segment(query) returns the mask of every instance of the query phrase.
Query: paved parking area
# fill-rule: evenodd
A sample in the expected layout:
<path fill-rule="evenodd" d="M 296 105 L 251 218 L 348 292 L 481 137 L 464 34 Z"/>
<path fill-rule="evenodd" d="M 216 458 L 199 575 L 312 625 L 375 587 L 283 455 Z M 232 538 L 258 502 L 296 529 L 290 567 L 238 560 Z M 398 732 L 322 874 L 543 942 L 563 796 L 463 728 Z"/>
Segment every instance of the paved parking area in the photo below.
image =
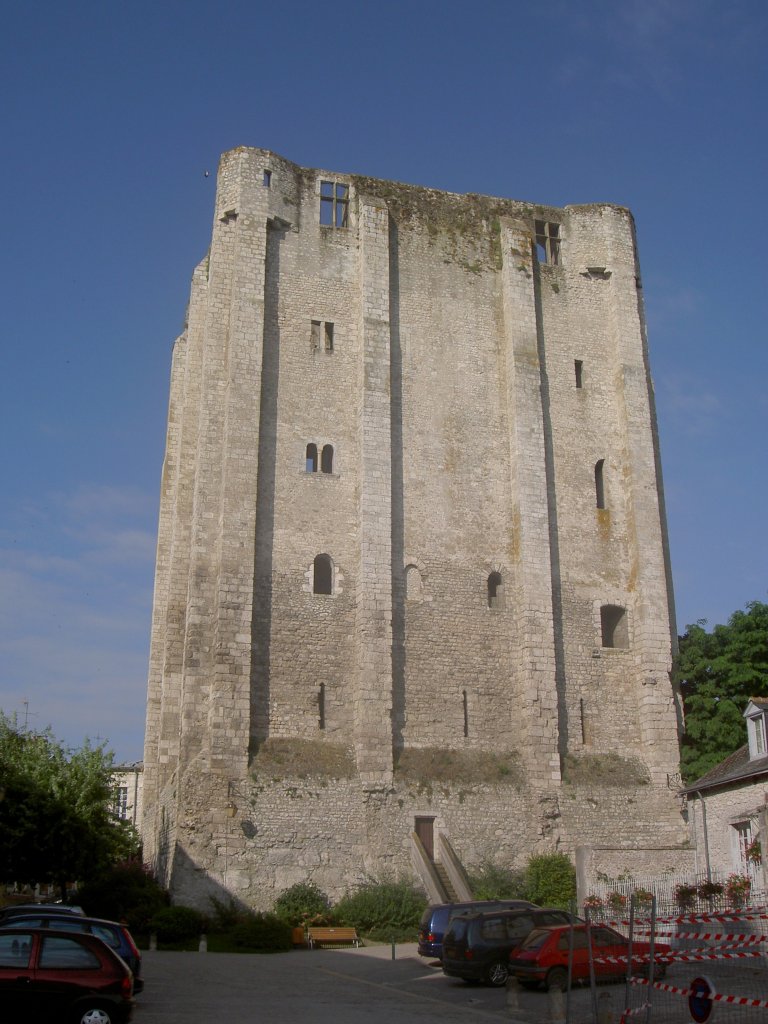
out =
<path fill-rule="evenodd" d="M 260 956 L 256 955 L 145 952 L 142 971 L 146 990 L 137 997 L 134 1024 L 251 1024 L 258 1022 L 294 1024 L 422 1024 L 440 1021 L 449 1024 L 464 1024 L 468 1021 L 509 1021 L 506 990 L 467 985 L 444 977 L 440 968 L 418 956 L 415 945 L 398 945 L 394 962 L 389 945 L 357 949 L 305 951 Z M 524 993 L 522 997 L 540 1010 L 534 1014 L 526 1013 L 519 1018 L 531 1023 L 549 1019 L 546 993 Z"/>
<path fill-rule="evenodd" d="M 465 1024 L 486 1021 L 505 1021 L 509 1024 L 546 1024 L 562 1018 L 565 998 L 541 992 L 473 986 L 444 976 L 437 963 L 418 957 L 415 945 L 398 945 L 394 962 L 389 946 L 337 950 L 303 951 L 261 956 L 255 955 L 145 952 L 142 972 L 147 986 L 136 1002 L 133 1024 L 335 1024 Z M 673 985 L 685 988 L 699 972 L 713 977 L 718 991 L 754 996 L 766 990 L 765 960 L 743 966 L 737 962 L 702 965 L 673 965 L 666 980 Z M 656 1024 L 685 1024 L 691 1020 L 686 1000 L 674 994 L 656 993 L 651 1020 Z M 596 996 L 601 1019 L 618 1021 L 623 1008 L 624 984 L 599 985 Z M 588 988 L 578 987 L 571 993 L 570 1024 L 592 1024 L 593 1000 Z M 738 1024 L 757 1024 L 768 1019 L 767 1011 L 717 1006 L 717 1019 Z M 633 1005 L 643 1001 L 646 990 L 633 992 Z"/>

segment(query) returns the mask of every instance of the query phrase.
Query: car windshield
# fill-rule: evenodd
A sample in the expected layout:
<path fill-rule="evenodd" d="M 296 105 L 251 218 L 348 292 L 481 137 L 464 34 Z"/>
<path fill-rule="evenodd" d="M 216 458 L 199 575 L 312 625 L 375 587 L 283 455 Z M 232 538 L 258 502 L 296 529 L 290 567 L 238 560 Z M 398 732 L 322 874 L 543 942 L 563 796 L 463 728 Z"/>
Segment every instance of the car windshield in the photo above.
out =
<path fill-rule="evenodd" d="M 548 930 L 542 929 L 534 929 L 521 944 L 521 948 L 528 949 L 538 949 L 543 946 L 551 934 Z"/>

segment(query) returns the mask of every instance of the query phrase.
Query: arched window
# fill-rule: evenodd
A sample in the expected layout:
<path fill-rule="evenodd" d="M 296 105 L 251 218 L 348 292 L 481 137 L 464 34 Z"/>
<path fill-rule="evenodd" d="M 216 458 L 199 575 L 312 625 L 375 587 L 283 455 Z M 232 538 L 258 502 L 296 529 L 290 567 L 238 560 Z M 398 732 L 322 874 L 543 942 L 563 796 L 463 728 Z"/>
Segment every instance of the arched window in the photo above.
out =
<path fill-rule="evenodd" d="M 318 456 L 317 447 L 314 443 L 309 443 L 306 448 L 306 473 L 313 473 L 317 471 Z"/>
<path fill-rule="evenodd" d="M 597 509 L 605 509 L 604 480 L 604 460 L 600 459 L 595 465 L 594 469 L 596 504 Z"/>
<path fill-rule="evenodd" d="M 619 606 L 605 605 L 600 608 L 601 624 L 601 640 L 603 648 L 612 648 L 625 649 L 629 647 L 628 621 L 626 609 Z"/>
<path fill-rule="evenodd" d="M 333 562 L 329 555 L 325 554 L 320 554 L 315 557 L 313 565 L 313 593 L 318 594 L 330 595 L 333 591 Z"/>
<path fill-rule="evenodd" d="M 422 587 L 422 583 L 420 571 L 416 565 L 411 564 L 406 567 L 406 600 L 416 600 L 421 597 Z"/>
<path fill-rule="evenodd" d="M 503 584 L 501 574 L 497 572 L 492 572 L 489 576 L 487 582 L 487 593 L 488 607 L 492 609 L 498 609 L 503 607 Z"/>
<path fill-rule="evenodd" d="M 329 474 L 333 472 L 333 458 L 334 454 L 333 445 L 327 444 L 322 448 L 321 463 L 321 471 L 324 473 Z"/>

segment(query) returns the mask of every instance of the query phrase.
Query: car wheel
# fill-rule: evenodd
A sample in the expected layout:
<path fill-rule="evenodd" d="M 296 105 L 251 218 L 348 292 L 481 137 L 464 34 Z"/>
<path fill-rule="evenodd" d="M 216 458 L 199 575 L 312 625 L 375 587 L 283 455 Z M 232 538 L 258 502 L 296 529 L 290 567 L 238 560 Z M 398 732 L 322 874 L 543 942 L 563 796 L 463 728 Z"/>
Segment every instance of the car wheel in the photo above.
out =
<path fill-rule="evenodd" d="M 548 990 L 554 989 L 562 991 L 566 991 L 567 987 L 568 976 L 566 968 L 559 966 L 551 969 L 548 973 L 546 979 L 546 986 Z"/>
<path fill-rule="evenodd" d="M 117 1019 L 111 1011 L 102 1005 L 86 1005 L 79 1007 L 73 1018 L 74 1024 L 115 1024 Z"/>
<path fill-rule="evenodd" d="M 494 962 L 487 968 L 486 976 L 488 983 L 496 987 L 500 987 L 505 985 L 508 975 L 508 966 L 502 962 Z"/>

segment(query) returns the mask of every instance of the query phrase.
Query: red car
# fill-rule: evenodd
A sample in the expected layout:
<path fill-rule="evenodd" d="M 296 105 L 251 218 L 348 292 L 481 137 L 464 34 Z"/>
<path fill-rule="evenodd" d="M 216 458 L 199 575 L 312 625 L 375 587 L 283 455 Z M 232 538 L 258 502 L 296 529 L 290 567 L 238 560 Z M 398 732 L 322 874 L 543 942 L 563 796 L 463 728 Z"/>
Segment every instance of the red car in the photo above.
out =
<path fill-rule="evenodd" d="M 34 928 L 0 929 L 0 1002 L 3 1024 L 31 1021 L 63 1021 L 69 1024 L 125 1024 L 132 1011 L 133 979 L 131 970 L 115 952 L 95 935 Z"/>
<path fill-rule="evenodd" d="M 534 929 L 524 941 L 509 954 L 509 973 L 525 987 L 534 988 L 543 982 L 547 988 L 559 988 L 564 991 L 567 985 L 571 927 L 566 926 L 552 926 Z M 612 929 L 602 925 L 593 925 L 590 930 L 595 979 L 626 977 L 629 940 Z M 586 925 L 578 925 L 573 928 L 573 958 L 571 978 L 573 982 L 589 979 L 589 954 Z M 648 974 L 650 943 L 634 941 L 632 945 L 632 956 L 635 974 Z M 666 972 L 666 964 L 655 958 L 670 954 L 671 946 L 661 943 L 655 943 L 654 977 L 661 978 Z"/>

